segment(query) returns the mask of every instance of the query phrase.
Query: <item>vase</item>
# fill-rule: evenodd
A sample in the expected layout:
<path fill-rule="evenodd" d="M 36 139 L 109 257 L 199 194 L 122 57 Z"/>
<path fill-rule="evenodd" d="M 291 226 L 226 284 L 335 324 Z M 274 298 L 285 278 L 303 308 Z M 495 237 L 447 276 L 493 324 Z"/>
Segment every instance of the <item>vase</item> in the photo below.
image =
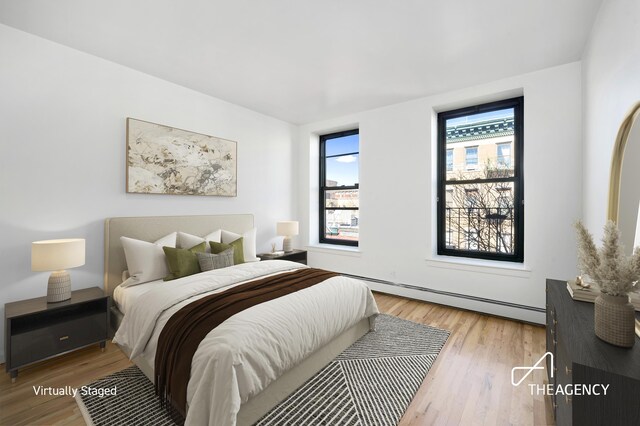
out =
<path fill-rule="evenodd" d="M 611 344 L 622 347 L 632 347 L 635 342 L 635 310 L 627 295 L 621 296 L 613 296 L 605 293 L 601 293 L 596 299 L 594 305 L 595 333 L 597 337 Z"/>

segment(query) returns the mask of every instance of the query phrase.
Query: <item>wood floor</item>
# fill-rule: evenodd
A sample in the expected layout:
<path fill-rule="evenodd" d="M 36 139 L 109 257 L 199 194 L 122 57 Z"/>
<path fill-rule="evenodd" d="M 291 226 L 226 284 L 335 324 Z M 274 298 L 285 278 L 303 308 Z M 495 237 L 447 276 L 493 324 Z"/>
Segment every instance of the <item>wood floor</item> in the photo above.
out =
<path fill-rule="evenodd" d="M 532 397 L 527 383 L 546 383 L 543 371 L 535 372 L 518 387 L 511 386 L 511 367 L 532 365 L 545 351 L 545 328 L 448 307 L 387 295 L 375 294 L 381 312 L 451 331 L 449 339 L 401 421 L 400 425 L 536 425 L 553 424 L 550 409 L 542 397 Z M 40 363 L 20 371 L 17 382 L 12 384 L 8 374 L 0 376 L 0 425 L 85 425 L 73 397 L 35 396 L 33 386 L 57 387 L 79 387 L 111 373 L 124 369 L 131 364 L 115 344 L 108 343 L 104 353 L 96 346 L 75 352 L 50 361 Z"/>

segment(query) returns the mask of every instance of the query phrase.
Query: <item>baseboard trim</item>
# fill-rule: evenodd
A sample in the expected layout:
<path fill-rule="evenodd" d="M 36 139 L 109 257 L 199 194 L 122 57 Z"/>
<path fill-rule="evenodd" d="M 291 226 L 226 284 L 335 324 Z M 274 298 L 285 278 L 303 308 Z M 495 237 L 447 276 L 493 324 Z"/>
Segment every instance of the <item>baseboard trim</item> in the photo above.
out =
<path fill-rule="evenodd" d="M 526 310 L 545 314 L 546 310 L 542 308 L 519 304 L 492 299 L 458 293 L 440 290 L 403 283 L 396 283 L 384 280 L 343 273 L 341 275 L 363 280 L 396 287 L 419 291 L 436 294 L 444 296 L 459 298 L 485 303 L 504 306 L 506 307 Z"/>

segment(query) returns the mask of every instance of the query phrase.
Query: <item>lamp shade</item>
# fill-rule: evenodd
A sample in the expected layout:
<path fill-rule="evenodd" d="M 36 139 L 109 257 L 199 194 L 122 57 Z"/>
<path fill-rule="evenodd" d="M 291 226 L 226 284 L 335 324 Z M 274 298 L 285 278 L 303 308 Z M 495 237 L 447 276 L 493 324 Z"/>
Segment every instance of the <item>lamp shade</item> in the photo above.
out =
<path fill-rule="evenodd" d="M 277 223 L 277 235 L 282 236 L 291 236 L 298 235 L 299 231 L 299 225 L 297 221 L 282 221 Z"/>
<path fill-rule="evenodd" d="M 53 240 L 37 241 L 32 243 L 31 261 L 32 265 L 32 271 L 56 271 L 81 266 L 85 264 L 85 239 L 60 239 L 58 240 Z"/>

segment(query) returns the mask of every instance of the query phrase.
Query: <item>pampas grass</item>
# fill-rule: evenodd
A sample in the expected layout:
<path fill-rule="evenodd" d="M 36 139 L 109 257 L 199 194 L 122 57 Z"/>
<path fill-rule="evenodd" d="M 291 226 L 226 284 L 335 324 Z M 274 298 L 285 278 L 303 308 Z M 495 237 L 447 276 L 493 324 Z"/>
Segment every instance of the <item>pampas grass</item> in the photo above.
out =
<path fill-rule="evenodd" d="M 593 237 L 579 220 L 576 224 L 578 239 L 578 257 L 580 270 L 590 276 L 602 292 L 613 296 L 626 295 L 630 292 L 635 290 L 635 284 L 640 278 L 640 247 L 637 247 L 632 256 L 626 256 L 620 240 L 620 233 L 615 223 L 609 220 L 604 227 L 603 244 L 599 250 L 593 241 Z"/>

